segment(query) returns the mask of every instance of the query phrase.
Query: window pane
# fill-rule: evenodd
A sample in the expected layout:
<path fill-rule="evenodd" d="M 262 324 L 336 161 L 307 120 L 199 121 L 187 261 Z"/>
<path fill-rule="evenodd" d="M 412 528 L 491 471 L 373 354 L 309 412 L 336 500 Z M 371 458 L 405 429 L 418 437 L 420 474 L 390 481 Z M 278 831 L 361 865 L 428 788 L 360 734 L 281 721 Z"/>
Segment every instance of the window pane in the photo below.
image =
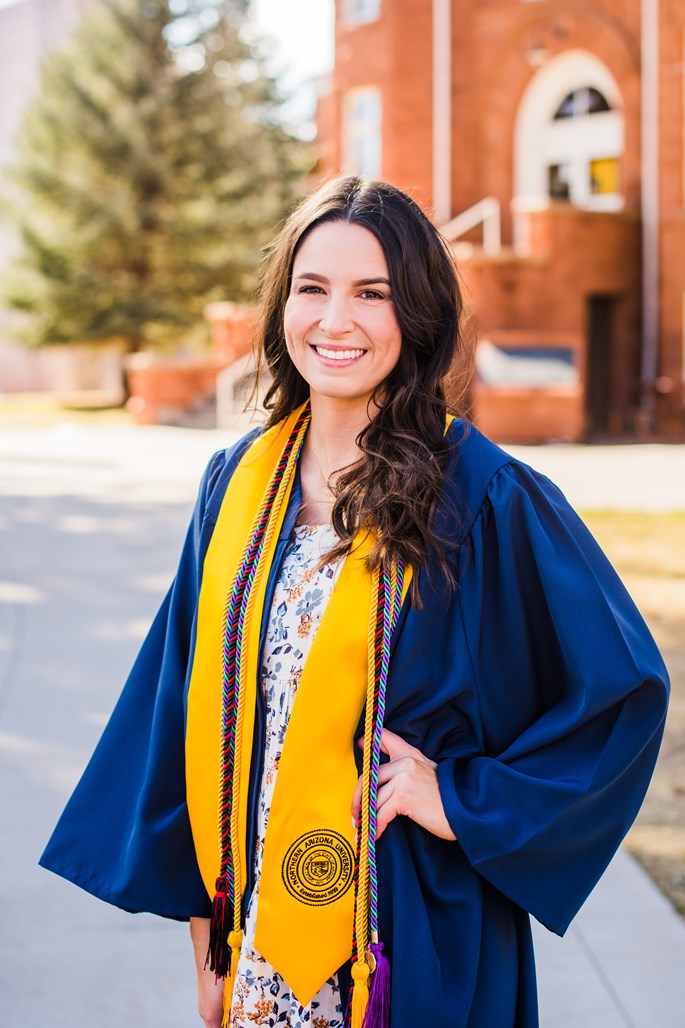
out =
<path fill-rule="evenodd" d="M 548 170 L 548 182 L 549 194 L 551 198 L 562 200 L 568 200 L 570 197 L 569 166 L 566 164 L 551 165 Z"/>
<path fill-rule="evenodd" d="M 574 115 L 574 94 L 570 93 L 562 102 L 554 115 L 555 120 L 571 117 Z"/>
<path fill-rule="evenodd" d="M 380 10 L 381 0 L 345 0 L 342 6 L 342 16 L 344 21 L 349 22 L 366 22 L 376 20 L 380 15 Z"/>
<path fill-rule="evenodd" d="M 587 89 L 588 97 L 588 113 L 595 113 L 607 111 L 611 109 L 609 104 L 605 97 L 597 90 L 593 88 Z"/>
<path fill-rule="evenodd" d="M 479 344 L 477 352 L 477 370 L 480 380 L 487 386 L 542 388 L 554 385 L 569 385 L 578 384 L 579 374 L 575 361 L 575 354 L 572 348 L 566 346 L 561 348 L 541 346 L 519 347 L 507 345 L 495 344 L 488 340 L 482 340 Z"/>
<path fill-rule="evenodd" d="M 369 178 L 379 178 L 381 173 L 382 137 L 382 105 L 380 92 L 375 87 L 356 91 L 348 95 L 345 100 L 344 129 L 344 159 L 345 169 L 348 173 L 360 175 Z"/>
<path fill-rule="evenodd" d="M 566 118 L 577 117 L 611 110 L 608 100 L 594 87 L 581 87 L 568 94 L 559 106 L 554 115 L 555 120 Z"/>
<path fill-rule="evenodd" d="M 612 194 L 620 192 L 619 173 L 619 161 L 615 158 L 591 159 L 590 166 L 590 190 L 592 194 Z"/>

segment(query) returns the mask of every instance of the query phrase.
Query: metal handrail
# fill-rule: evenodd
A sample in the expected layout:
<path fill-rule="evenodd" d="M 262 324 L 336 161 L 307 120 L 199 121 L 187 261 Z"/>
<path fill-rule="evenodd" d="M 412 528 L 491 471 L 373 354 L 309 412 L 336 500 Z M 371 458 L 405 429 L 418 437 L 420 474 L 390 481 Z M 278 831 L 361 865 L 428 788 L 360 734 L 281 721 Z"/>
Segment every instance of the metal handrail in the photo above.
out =
<path fill-rule="evenodd" d="M 449 242 L 453 242 L 479 225 L 483 225 L 483 250 L 488 255 L 497 255 L 501 249 L 501 206 L 499 200 L 493 196 L 488 196 L 441 226 L 440 230 L 442 234 Z"/>

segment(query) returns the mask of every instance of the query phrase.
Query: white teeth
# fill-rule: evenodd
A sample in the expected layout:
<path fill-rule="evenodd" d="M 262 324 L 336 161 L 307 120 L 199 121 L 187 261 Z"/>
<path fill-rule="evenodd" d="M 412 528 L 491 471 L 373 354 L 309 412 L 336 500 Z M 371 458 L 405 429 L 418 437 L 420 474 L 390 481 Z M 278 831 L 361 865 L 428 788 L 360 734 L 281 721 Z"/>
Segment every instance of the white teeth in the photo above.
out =
<path fill-rule="evenodd" d="M 315 347 L 317 353 L 321 356 L 334 360 L 340 360 L 351 359 L 359 357 L 365 352 L 363 349 L 347 350 L 330 350 L 320 346 Z"/>

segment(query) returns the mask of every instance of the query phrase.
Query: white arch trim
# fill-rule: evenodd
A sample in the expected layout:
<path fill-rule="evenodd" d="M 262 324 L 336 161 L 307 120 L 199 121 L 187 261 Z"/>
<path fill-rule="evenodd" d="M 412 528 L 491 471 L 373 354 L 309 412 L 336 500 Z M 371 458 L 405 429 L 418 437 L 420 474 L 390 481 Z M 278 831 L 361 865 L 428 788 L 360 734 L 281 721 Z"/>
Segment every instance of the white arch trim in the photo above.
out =
<path fill-rule="evenodd" d="M 618 84 L 609 70 L 595 55 L 581 48 L 564 52 L 553 58 L 540 69 L 528 85 L 519 104 L 515 123 L 514 146 L 514 194 L 516 198 L 539 199 L 548 196 L 547 170 L 549 163 L 555 163 L 555 138 L 563 132 L 570 140 L 574 134 L 581 146 L 581 138 L 594 149 L 599 144 L 596 156 L 621 157 L 624 144 L 623 119 L 623 102 Z M 554 115 L 564 98 L 575 89 L 585 86 L 593 87 L 605 96 L 612 110 L 562 122 L 554 122 Z"/>

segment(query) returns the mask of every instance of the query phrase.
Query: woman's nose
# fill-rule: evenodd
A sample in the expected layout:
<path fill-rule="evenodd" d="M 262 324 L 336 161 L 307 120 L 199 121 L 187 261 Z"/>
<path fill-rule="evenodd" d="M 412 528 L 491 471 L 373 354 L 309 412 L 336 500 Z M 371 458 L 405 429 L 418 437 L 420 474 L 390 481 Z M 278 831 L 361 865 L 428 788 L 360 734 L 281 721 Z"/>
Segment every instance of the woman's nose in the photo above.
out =
<path fill-rule="evenodd" d="M 343 335 L 354 328 L 348 301 L 343 297 L 331 295 L 327 299 L 325 307 L 320 320 L 320 327 L 325 334 L 330 337 Z"/>

